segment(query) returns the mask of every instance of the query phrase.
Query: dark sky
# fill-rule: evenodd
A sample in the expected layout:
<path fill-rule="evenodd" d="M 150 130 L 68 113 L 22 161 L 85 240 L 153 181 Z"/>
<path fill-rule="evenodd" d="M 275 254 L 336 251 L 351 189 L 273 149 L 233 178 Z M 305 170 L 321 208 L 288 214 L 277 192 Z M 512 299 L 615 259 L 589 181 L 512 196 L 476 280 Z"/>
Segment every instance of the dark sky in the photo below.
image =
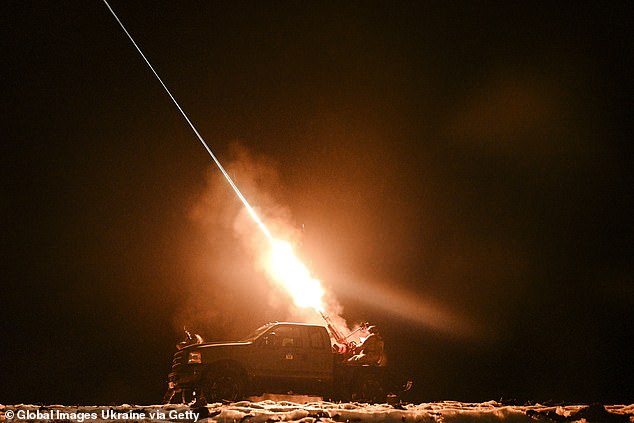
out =
<path fill-rule="evenodd" d="M 115 2 L 111 4 L 216 154 L 227 163 L 247 196 L 267 214 L 277 206 L 297 228 L 304 224 L 301 253 L 341 305 L 349 323 L 371 320 L 381 327 L 394 368 L 416 377 L 416 401 L 500 399 L 632 402 L 634 310 L 632 108 L 631 4 L 582 6 L 578 1 L 514 6 L 498 2 Z M 230 222 L 241 208 L 189 128 L 101 1 L 2 3 L 3 96 L 2 157 L 2 335 L 0 403 L 155 403 L 161 398 L 179 328 L 186 323 L 209 338 L 238 338 L 268 320 L 289 318 L 284 299 L 270 303 L 270 286 L 251 266 Z"/>

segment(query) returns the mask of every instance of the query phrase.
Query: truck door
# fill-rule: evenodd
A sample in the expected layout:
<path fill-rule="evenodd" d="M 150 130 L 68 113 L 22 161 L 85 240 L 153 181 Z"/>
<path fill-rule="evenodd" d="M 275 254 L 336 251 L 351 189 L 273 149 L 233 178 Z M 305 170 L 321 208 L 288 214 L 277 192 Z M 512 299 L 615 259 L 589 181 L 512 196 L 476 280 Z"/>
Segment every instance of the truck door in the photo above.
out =
<path fill-rule="evenodd" d="M 308 326 L 303 328 L 306 334 L 306 343 L 305 347 L 306 359 L 303 364 L 305 377 L 315 380 L 328 381 L 332 378 L 333 370 L 333 355 L 329 337 L 324 327 Z"/>
<path fill-rule="evenodd" d="M 287 325 L 280 325 L 273 327 L 260 337 L 261 341 L 258 346 L 258 356 L 255 361 L 254 366 L 257 376 L 268 378 L 272 380 L 279 379 L 296 379 L 301 377 L 303 372 L 302 367 L 302 357 L 305 356 L 300 327 Z"/>

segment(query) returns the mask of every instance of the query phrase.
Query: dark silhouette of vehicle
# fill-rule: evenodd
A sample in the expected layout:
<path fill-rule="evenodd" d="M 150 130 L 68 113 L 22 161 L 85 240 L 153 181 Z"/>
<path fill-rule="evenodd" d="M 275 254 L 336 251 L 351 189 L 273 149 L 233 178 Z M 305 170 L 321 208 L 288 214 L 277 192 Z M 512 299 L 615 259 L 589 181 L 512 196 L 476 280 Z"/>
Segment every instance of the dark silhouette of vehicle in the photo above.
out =
<path fill-rule="evenodd" d="M 318 395 L 333 400 L 352 400 L 368 402 L 379 402 L 385 400 L 386 392 L 384 388 L 385 368 L 378 363 L 374 364 L 355 365 L 347 360 L 351 353 L 341 353 L 337 345 L 333 346 L 328 330 L 324 326 L 289 322 L 274 322 L 263 326 L 241 341 L 221 343 L 204 342 L 189 335 L 188 341 L 178 344 L 179 350 L 175 353 L 164 402 L 190 402 L 194 400 L 201 403 L 237 400 L 266 393 Z"/>

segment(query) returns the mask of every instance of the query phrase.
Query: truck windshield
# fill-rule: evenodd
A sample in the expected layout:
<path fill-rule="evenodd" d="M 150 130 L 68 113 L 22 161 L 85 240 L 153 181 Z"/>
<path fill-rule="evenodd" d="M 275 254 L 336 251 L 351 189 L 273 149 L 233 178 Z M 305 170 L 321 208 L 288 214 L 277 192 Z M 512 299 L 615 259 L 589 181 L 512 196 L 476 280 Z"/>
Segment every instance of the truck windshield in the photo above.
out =
<path fill-rule="evenodd" d="M 243 341 L 253 341 L 264 332 L 272 326 L 272 325 L 273 324 L 269 323 L 264 325 L 257 329 L 246 337 L 241 340 Z"/>

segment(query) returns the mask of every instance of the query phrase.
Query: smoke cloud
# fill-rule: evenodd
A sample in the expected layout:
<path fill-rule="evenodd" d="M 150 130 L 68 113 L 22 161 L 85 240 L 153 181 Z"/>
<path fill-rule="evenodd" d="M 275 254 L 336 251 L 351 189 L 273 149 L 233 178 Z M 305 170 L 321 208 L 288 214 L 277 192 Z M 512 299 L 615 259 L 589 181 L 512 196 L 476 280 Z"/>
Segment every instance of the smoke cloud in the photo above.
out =
<path fill-rule="evenodd" d="M 175 318 L 175 326 L 180 330 L 185 326 L 201 333 L 205 338 L 239 337 L 258 326 L 271 320 L 285 320 L 324 324 L 316 310 L 296 307 L 288 293 L 269 278 L 265 269 L 266 253 L 269 241 L 263 234 L 238 200 L 222 175 L 213 167 L 207 174 L 205 188 L 191 208 L 189 216 L 196 238 L 196 249 L 192 249 L 187 259 L 190 271 L 186 299 L 182 309 Z M 310 263 L 302 254 L 302 226 L 295 221 L 289 208 L 285 206 L 286 189 L 281 180 L 277 163 L 267 157 L 255 154 L 236 141 L 230 148 L 229 160 L 224 163 L 226 169 L 274 237 L 288 241 L 295 247 L 296 252 L 305 263 Z M 343 309 L 325 286 L 324 305 L 326 312 L 337 326 L 347 330 L 346 322 L 341 316 Z"/>

